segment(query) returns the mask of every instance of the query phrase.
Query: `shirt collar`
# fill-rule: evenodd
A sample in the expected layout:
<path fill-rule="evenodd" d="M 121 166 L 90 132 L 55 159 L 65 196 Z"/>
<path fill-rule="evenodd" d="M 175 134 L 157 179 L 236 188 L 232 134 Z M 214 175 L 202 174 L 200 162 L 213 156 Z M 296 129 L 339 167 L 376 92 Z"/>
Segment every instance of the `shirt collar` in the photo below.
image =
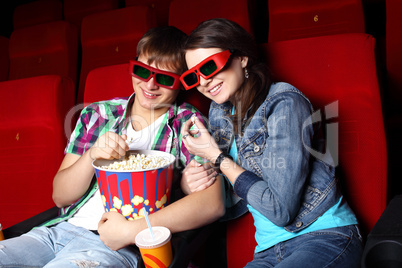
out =
<path fill-rule="evenodd" d="M 119 124 L 123 124 L 123 129 L 126 130 L 129 124 L 129 116 L 128 116 L 131 112 L 131 108 L 134 102 L 135 98 L 135 93 L 134 93 L 128 98 L 127 105 L 125 108 L 125 110 Z M 177 104 L 175 101 L 170 107 L 168 110 L 168 121 L 169 121 L 177 116 L 178 109 Z"/>

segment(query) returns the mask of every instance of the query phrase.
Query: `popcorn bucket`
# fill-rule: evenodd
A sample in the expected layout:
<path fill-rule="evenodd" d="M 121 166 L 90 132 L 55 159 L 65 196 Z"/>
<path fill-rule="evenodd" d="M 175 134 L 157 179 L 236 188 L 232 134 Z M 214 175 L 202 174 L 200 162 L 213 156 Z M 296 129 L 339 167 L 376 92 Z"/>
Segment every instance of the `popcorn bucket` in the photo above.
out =
<path fill-rule="evenodd" d="M 94 167 L 105 211 L 115 211 L 125 216 L 128 220 L 132 220 L 143 217 L 143 206 L 149 214 L 159 210 L 169 204 L 172 184 L 174 163 L 175 159 L 174 155 L 164 152 L 152 150 L 130 150 L 128 155 L 134 155 L 143 154 L 147 156 L 157 156 L 162 157 L 168 164 L 161 167 L 148 169 L 122 170 L 110 170 L 102 167 L 107 166 L 120 160 L 107 160 L 101 159 L 93 161 L 92 165 Z"/>

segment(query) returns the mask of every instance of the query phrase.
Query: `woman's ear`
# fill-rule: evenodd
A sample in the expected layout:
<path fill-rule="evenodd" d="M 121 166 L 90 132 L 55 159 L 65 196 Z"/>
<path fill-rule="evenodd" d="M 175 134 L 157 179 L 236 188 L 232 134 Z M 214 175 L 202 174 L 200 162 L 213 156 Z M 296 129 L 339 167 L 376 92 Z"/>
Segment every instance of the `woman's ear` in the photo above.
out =
<path fill-rule="evenodd" d="M 247 66 L 248 61 L 248 57 L 246 56 L 242 56 L 240 57 L 241 61 L 241 65 L 243 69 L 244 68 Z"/>

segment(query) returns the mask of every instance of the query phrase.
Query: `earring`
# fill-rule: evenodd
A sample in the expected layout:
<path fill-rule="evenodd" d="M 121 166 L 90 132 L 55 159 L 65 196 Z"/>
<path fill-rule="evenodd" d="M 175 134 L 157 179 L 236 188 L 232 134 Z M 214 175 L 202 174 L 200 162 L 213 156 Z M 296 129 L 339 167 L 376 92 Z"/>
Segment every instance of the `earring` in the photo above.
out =
<path fill-rule="evenodd" d="M 249 74 L 246 68 L 245 69 L 245 78 L 248 79 L 249 78 Z"/>

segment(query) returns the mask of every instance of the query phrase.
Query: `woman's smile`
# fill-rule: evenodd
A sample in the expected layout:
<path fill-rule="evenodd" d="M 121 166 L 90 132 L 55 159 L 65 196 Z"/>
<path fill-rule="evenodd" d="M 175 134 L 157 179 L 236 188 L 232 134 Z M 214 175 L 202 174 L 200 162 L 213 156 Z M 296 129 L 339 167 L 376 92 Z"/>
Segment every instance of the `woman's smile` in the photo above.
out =
<path fill-rule="evenodd" d="M 212 88 L 213 89 L 209 89 L 208 92 L 213 96 L 217 95 L 220 91 L 221 88 L 223 84 L 223 82 L 220 83 Z"/>

